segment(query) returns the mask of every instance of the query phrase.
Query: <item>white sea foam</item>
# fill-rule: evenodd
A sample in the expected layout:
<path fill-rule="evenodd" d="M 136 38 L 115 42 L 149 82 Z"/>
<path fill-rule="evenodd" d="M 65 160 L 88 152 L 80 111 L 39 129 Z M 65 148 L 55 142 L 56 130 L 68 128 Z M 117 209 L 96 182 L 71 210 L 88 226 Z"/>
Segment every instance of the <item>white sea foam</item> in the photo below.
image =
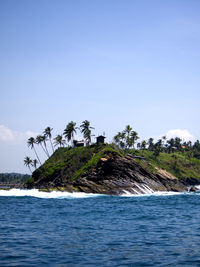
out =
<path fill-rule="evenodd" d="M 146 192 L 148 191 L 137 184 L 135 182 L 135 186 L 139 188 L 141 192 L 146 193 L 144 194 L 148 194 L 150 192 Z"/>
<path fill-rule="evenodd" d="M 147 187 L 145 188 L 151 192 L 149 193 L 154 193 L 154 192 L 149 186 L 145 185 L 142 186 Z"/>
<path fill-rule="evenodd" d="M 136 196 L 140 195 L 140 193 L 136 191 L 136 190 L 132 188 L 132 190 L 136 193 L 134 194 L 133 194 L 126 190 L 123 190 L 124 194 L 120 195 L 123 196 Z"/>
<path fill-rule="evenodd" d="M 44 192 L 40 191 L 37 189 L 26 190 L 20 189 L 12 189 L 8 190 L 0 190 L 0 198 L 1 196 L 10 197 L 31 197 L 42 198 L 46 198 L 51 199 L 49 198 L 66 199 L 87 198 L 91 198 L 103 196 L 107 196 L 106 195 L 100 194 L 96 194 L 79 192 L 75 192 L 73 193 L 56 191 L 48 192 Z M 194 194 L 190 192 L 164 192 L 160 191 L 156 192 L 150 192 L 140 193 L 136 190 L 132 188 L 132 189 L 135 193 L 136 194 L 131 193 L 128 191 L 124 190 L 124 194 L 123 194 L 119 196 L 128 197 L 134 197 L 159 196 L 169 196 L 185 194 Z M 196 187 L 200 189 L 200 185 Z M 145 191 L 144 189 L 143 192 Z"/>
<path fill-rule="evenodd" d="M 168 196 L 179 195 L 186 194 L 190 194 L 192 193 L 184 192 L 171 192 L 171 191 L 169 192 L 159 191 L 151 193 L 146 193 L 132 194 L 129 192 L 124 190 L 125 194 L 123 194 L 120 196 L 127 197 L 140 197 L 155 196 Z"/>
<path fill-rule="evenodd" d="M 154 191 L 149 193 L 138 193 L 137 191 L 137 194 L 133 194 L 129 192 L 124 190 L 124 194 L 120 195 L 123 197 L 141 197 L 156 196 L 168 196 L 181 195 L 190 194 L 190 195 L 194 193 L 186 192 L 176 192 L 168 191 L 170 192 L 162 191 L 156 191 L 158 192 Z M 200 186 L 199 187 L 200 189 Z"/>
<path fill-rule="evenodd" d="M 62 198 L 60 199 L 67 198 L 85 198 L 102 196 L 102 194 L 94 194 L 78 192 L 71 193 L 67 192 L 54 191 L 50 192 L 44 192 L 40 191 L 37 189 L 26 190 L 20 189 L 11 189 L 9 190 L 0 190 L 0 196 L 17 197 L 24 197 L 28 196 L 28 197 L 47 198 Z"/>

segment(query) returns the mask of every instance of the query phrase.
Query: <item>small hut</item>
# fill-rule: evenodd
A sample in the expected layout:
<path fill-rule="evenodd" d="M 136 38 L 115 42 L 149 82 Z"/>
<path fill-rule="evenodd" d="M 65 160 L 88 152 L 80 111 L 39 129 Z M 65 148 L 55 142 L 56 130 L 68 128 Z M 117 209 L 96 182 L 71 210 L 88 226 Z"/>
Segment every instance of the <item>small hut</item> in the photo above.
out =
<path fill-rule="evenodd" d="M 96 143 L 99 144 L 104 144 L 104 141 L 106 137 L 102 135 L 101 135 L 97 137 L 96 138 Z"/>

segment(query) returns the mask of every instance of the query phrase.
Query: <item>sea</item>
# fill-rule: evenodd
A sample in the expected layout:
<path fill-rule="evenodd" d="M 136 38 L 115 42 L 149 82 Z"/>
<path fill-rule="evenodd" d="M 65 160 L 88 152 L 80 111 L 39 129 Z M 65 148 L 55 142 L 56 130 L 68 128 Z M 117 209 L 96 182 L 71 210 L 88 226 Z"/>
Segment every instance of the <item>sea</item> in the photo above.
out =
<path fill-rule="evenodd" d="M 71 266 L 200 266 L 200 192 L 192 193 L 186 192 L 182 193 L 162 192 L 138 195 L 125 194 L 121 196 L 110 196 L 94 194 L 58 192 L 40 192 L 36 189 L 30 190 L 10 189 L 12 190 L 0 190 L 0 266 Z"/>

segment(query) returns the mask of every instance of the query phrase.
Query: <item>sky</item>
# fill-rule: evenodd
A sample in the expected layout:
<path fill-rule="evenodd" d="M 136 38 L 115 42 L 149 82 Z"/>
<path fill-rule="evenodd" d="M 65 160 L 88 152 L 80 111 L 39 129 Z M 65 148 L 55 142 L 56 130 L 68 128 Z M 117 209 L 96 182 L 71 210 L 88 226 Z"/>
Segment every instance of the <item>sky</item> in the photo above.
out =
<path fill-rule="evenodd" d="M 83 120 L 89 120 L 95 129 L 93 133 L 97 135 L 105 132 L 108 142 L 112 141 L 114 135 L 125 128 L 128 123 L 137 131 L 141 139 L 156 138 L 165 135 L 169 137 L 178 136 L 185 140 L 195 140 L 200 138 L 200 126 L 199 119 L 200 107 L 199 103 L 200 97 L 200 0 L 195 0 L 83 0 L 0 0 L 0 157 L 0 172 L 13 172 L 28 173 L 28 169 L 24 165 L 23 161 L 25 156 L 35 157 L 33 151 L 27 147 L 27 138 L 42 133 L 47 126 L 53 127 L 53 136 L 61 134 L 69 121 L 75 121 L 79 127 Z M 37 148 L 42 160 L 46 159 L 41 150 Z"/>

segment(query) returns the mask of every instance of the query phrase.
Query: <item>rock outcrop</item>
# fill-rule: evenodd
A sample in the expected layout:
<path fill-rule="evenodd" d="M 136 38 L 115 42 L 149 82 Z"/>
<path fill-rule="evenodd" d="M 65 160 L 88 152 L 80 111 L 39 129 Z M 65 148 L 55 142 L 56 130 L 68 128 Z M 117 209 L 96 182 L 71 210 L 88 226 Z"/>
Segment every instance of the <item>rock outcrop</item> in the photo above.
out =
<path fill-rule="evenodd" d="M 48 179 L 45 177 L 39 179 L 35 178 L 33 183 L 28 188 L 57 188 L 71 192 L 78 191 L 78 192 L 97 193 L 113 195 L 118 195 L 126 193 L 137 194 L 151 193 L 157 191 L 188 191 L 189 181 L 181 181 L 165 170 L 158 169 L 153 172 L 149 170 L 150 168 L 142 167 L 142 164 L 138 164 L 136 159 L 131 155 L 127 155 L 123 156 L 116 152 L 108 151 L 104 153 L 103 157 L 98 160 L 97 164 L 75 179 L 68 177 L 66 178 L 64 174 L 64 169 L 57 172 L 52 179 Z M 142 159 L 144 166 L 149 164 Z M 192 186 L 196 182 L 192 181 Z"/>
<path fill-rule="evenodd" d="M 83 176 L 73 182 L 73 186 L 74 186 L 81 191 L 88 192 L 96 193 L 113 194 L 122 194 L 128 192 L 134 194 L 151 193 L 155 191 L 187 191 L 187 186 L 174 177 L 169 177 L 170 175 L 165 170 L 163 173 L 159 172 L 155 174 L 142 167 L 136 161 L 133 157 L 129 156 L 125 156 L 121 157 L 116 153 L 110 153 L 106 155 L 105 154 L 105 158 L 101 158 L 96 166 Z"/>

